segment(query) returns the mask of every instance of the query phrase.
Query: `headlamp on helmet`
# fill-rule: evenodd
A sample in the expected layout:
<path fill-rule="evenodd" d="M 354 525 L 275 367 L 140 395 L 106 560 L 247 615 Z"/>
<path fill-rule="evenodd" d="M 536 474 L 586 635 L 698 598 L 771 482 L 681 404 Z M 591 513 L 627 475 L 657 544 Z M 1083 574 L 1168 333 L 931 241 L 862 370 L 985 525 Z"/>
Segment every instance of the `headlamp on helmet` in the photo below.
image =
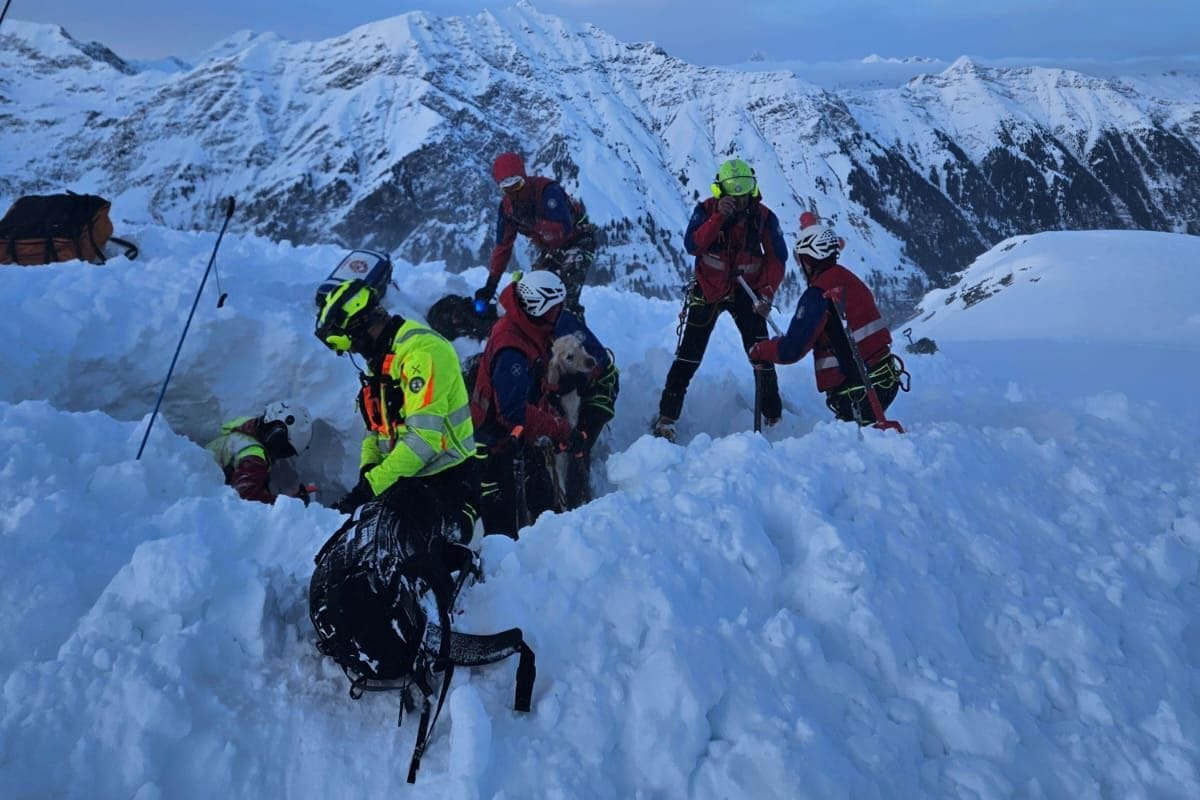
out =
<path fill-rule="evenodd" d="M 354 338 L 361 335 L 365 329 L 372 312 L 379 307 L 377 294 L 367 283 L 359 279 L 352 279 L 342 283 L 329 292 L 317 316 L 315 336 L 338 355 L 349 351 L 354 347 Z"/>

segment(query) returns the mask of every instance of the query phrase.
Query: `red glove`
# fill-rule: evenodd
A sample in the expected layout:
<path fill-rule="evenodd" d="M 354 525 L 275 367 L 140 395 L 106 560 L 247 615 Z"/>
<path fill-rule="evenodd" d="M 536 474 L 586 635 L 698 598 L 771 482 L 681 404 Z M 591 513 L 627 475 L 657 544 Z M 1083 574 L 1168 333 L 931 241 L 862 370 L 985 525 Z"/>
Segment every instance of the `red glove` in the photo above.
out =
<path fill-rule="evenodd" d="M 558 446 L 568 441 L 571 431 L 570 424 L 565 418 L 550 408 L 547 402 L 543 402 L 536 406 L 531 404 L 526 406 L 525 423 L 524 428 L 526 436 L 526 441 L 536 443 L 540 438 L 545 437 Z"/>
<path fill-rule="evenodd" d="M 780 363 L 778 352 L 779 344 L 779 339 L 772 339 L 757 342 L 752 346 L 748 352 L 749 359 L 753 362 Z"/>

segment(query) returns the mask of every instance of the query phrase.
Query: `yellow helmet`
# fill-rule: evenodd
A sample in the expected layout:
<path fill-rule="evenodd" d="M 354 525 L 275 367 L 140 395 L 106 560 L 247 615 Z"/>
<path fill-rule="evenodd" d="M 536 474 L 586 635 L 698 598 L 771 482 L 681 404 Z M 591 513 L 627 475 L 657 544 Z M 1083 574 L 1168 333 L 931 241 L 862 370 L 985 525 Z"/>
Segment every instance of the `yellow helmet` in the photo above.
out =
<path fill-rule="evenodd" d="M 327 347 L 339 354 L 350 351 L 353 346 L 353 337 L 362 333 L 373 311 L 380 307 L 376 292 L 362 279 L 351 279 L 341 283 L 328 293 L 317 315 L 315 334 Z"/>
<path fill-rule="evenodd" d="M 733 159 L 725 162 L 719 167 L 715 180 L 711 187 L 714 197 L 748 195 L 754 197 L 759 197 L 757 182 L 753 168 L 745 161 L 738 159 Z"/>

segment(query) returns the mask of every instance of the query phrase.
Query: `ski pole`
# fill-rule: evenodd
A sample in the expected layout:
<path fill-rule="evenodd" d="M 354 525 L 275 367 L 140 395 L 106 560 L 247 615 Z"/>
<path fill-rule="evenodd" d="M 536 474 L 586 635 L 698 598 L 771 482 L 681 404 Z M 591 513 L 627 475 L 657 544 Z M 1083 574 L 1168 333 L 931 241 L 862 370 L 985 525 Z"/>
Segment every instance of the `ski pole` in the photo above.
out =
<path fill-rule="evenodd" d="M 750 297 L 755 304 L 760 303 L 760 298 L 753 290 L 745 280 L 743 276 L 739 274 L 737 277 L 737 281 Z M 782 336 L 783 332 L 768 313 L 765 318 L 768 323 L 776 334 Z"/>
<path fill-rule="evenodd" d="M 197 307 L 209 273 L 213 267 L 218 249 L 229 222 L 233 214 L 235 206 L 234 196 L 230 196 L 227 201 L 224 220 L 215 244 L 207 267 L 204 273 L 182 333 L 159 394 L 156 403 L 137 453 L 135 460 L 140 460 L 156 417 L 162 404 L 167 386 L 171 378 L 185 338 Z"/>
<path fill-rule="evenodd" d="M 833 302 L 843 331 L 856 367 L 863 382 L 864 389 L 875 418 L 874 427 L 881 429 L 894 429 L 901 433 L 905 432 L 899 421 L 885 419 L 884 411 L 876 393 L 856 342 L 851 331 L 842 298 L 842 287 L 835 287 L 825 292 L 824 296 Z M 861 430 L 861 419 L 856 403 L 850 398 L 853 409 Z"/>
<path fill-rule="evenodd" d="M 753 430 L 757 433 L 761 432 L 762 422 L 762 407 L 761 403 L 762 389 L 762 369 L 756 365 L 754 367 L 754 426 Z"/>

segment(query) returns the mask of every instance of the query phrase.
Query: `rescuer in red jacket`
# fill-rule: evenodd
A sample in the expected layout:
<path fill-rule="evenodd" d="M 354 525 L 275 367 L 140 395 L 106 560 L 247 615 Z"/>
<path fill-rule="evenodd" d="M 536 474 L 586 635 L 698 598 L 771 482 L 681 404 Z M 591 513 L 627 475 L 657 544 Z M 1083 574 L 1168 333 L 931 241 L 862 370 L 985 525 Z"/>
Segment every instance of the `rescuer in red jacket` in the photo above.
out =
<path fill-rule="evenodd" d="M 745 350 L 767 338 L 766 316 L 785 273 L 787 252 L 777 216 L 762 201 L 754 170 L 744 160 L 732 159 L 721 164 L 712 187 L 713 196 L 695 206 L 683 239 L 687 251 L 695 257 L 695 279 L 687 292 L 681 337 L 660 398 L 659 415 L 651 427 L 653 435 L 675 441 L 676 426 L 690 382 L 699 367 L 718 317 L 727 310 L 738 328 Z M 782 416 L 782 403 L 773 366 L 760 363 L 755 366 L 762 382 L 762 413 L 767 426 L 775 425 Z M 744 281 L 754 294 L 753 299 L 740 283 Z"/>
<path fill-rule="evenodd" d="M 905 373 L 902 363 L 890 352 L 891 334 L 878 309 L 870 289 L 855 275 L 837 262 L 843 242 L 831 228 L 821 223 L 813 214 L 807 212 L 801 216 L 802 229 L 794 251 L 809 286 L 799 299 L 795 313 L 785 334 L 755 345 L 749 352 L 752 359 L 783 364 L 795 363 L 812 350 L 817 389 L 826 393 L 826 403 L 839 419 L 867 424 L 876 421 L 865 393 L 863 379 L 858 370 L 832 297 L 840 295 L 846 313 L 847 325 L 869 374 L 882 408 L 886 410 L 901 388 Z"/>
<path fill-rule="evenodd" d="M 475 293 L 475 301 L 490 302 L 495 295 L 501 275 L 509 262 L 518 233 L 525 236 L 539 249 L 539 255 L 532 267 L 532 271 L 551 270 L 560 276 L 566 288 L 565 308 L 582 317 L 580 294 L 595 256 L 596 242 L 594 226 L 589 222 L 582 202 L 569 196 L 560 184 L 548 178 L 527 175 L 524 163 L 519 154 L 507 152 L 499 155 L 493 163 L 493 176 L 503 194 L 499 205 L 495 233 L 495 244 L 489 260 L 489 276 L 484 286 Z"/>

